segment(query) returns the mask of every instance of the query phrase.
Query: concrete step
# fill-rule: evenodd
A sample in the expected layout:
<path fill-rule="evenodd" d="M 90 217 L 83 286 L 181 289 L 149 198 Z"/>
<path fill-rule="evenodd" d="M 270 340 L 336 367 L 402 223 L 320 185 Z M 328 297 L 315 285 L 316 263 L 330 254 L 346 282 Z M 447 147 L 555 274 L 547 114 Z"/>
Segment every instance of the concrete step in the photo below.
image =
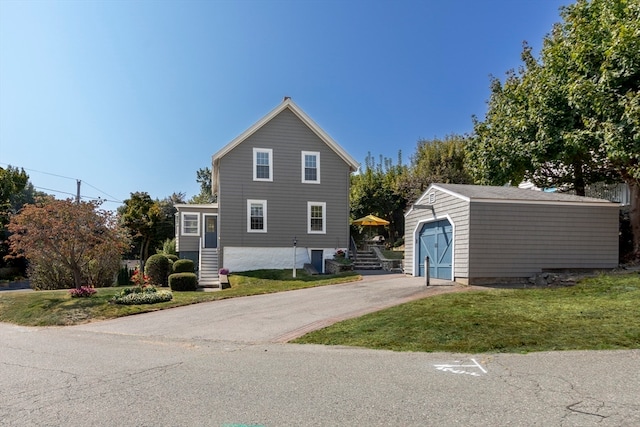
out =
<path fill-rule="evenodd" d="M 312 264 L 306 263 L 303 267 L 306 272 L 312 275 L 316 275 L 319 274 L 319 273 L 315 267 Z"/>

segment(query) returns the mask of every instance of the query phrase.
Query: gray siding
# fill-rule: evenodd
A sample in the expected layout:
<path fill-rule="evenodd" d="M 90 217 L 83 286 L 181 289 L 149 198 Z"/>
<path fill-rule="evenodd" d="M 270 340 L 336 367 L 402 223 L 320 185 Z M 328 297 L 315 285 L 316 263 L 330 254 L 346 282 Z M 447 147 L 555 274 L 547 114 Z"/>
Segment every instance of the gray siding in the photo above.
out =
<path fill-rule="evenodd" d="M 454 251 L 453 255 L 454 261 L 454 278 L 468 278 L 469 242 L 469 203 L 464 200 L 446 193 L 437 190 L 433 190 L 436 194 L 436 201 L 433 207 L 433 211 L 429 208 L 415 208 L 406 216 L 405 223 L 405 265 L 407 269 L 411 269 L 407 273 L 414 273 L 413 264 L 414 249 L 416 242 L 416 226 L 421 221 L 428 221 L 436 218 L 440 219 L 449 218 L 454 228 Z M 419 205 L 423 202 L 424 196 L 415 204 Z"/>
<path fill-rule="evenodd" d="M 203 214 L 217 214 L 219 209 L 204 205 L 198 205 L 194 204 L 187 207 L 184 206 L 178 207 L 178 214 L 176 218 L 177 225 L 176 226 L 176 249 L 179 253 L 194 252 L 198 252 L 200 249 L 200 238 L 203 234 L 203 220 L 204 222 Z M 182 235 L 182 213 L 198 214 L 199 218 L 199 236 L 186 235 Z"/>
<path fill-rule="evenodd" d="M 470 277 L 480 278 L 493 277 L 526 277 L 546 269 L 597 268 L 614 268 L 618 262 L 618 210 L 609 206 L 582 206 L 512 203 L 484 203 L 479 201 L 471 203 L 471 236 Z"/>
<path fill-rule="evenodd" d="M 279 114 L 225 155 L 219 161 L 219 236 L 221 246 L 256 247 L 285 247 L 293 245 L 293 238 L 297 236 L 298 246 L 311 248 L 344 247 L 348 245 L 349 204 L 348 200 L 350 168 L 342 159 L 289 110 L 285 109 Z M 247 233 L 247 203 L 248 199 L 267 200 L 267 233 Z M 253 148 L 272 149 L 273 182 L 253 182 Z M 326 203 L 326 234 L 307 234 L 307 201 Z M 320 152 L 320 184 L 302 183 L 301 178 L 301 151 Z"/>

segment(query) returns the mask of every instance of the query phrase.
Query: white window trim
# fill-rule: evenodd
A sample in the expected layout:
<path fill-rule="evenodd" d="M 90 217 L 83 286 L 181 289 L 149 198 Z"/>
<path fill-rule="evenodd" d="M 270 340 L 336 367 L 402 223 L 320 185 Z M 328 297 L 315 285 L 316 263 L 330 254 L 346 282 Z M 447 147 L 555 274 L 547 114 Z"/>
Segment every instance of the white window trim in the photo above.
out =
<path fill-rule="evenodd" d="M 307 222 L 308 234 L 326 234 L 326 225 L 327 215 L 326 202 L 313 202 L 309 201 L 307 204 Z M 322 230 L 320 231 L 312 230 L 311 225 L 311 210 L 312 206 L 322 206 L 323 211 L 322 224 Z"/>
<path fill-rule="evenodd" d="M 261 200 L 247 199 L 247 233 L 267 233 L 267 200 Z M 263 208 L 263 224 L 264 226 L 262 230 L 251 229 L 251 204 L 261 204 Z"/>
<path fill-rule="evenodd" d="M 180 230 L 181 228 L 181 234 L 185 236 L 199 236 L 200 234 L 200 215 L 199 213 L 189 212 L 181 212 L 181 219 L 180 223 L 181 225 Z M 188 215 L 192 215 L 196 216 L 196 230 L 198 230 L 194 233 L 190 233 L 185 231 L 185 216 Z"/>
<path fill-rule="evenodd" d="M 256 181 L 272 182 L 274 174 L 273 169 L 273 149 L 253 148 L 253 180 Z M 269 156 L 269 178 L 257 178 L 257 153 L 267 153 Z"/>
<path fill-rule="evenodd" d="M 301 163 L 302 183 L 307 183 L 320 184 L 320 152 L 302 151 L 301 154 Z M 305 155 L 312 155 L 316 156 L 316 162 L 317 180 L 305 180 Z"/>

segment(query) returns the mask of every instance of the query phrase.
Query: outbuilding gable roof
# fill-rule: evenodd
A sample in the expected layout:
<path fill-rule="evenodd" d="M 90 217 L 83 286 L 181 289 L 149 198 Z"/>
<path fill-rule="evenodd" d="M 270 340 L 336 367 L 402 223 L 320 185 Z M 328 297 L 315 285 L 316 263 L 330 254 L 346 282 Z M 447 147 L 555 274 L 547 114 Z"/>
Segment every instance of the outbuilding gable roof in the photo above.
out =
<path fill-rule="evenodd" d="M 530 203 L 556 205 L 563 204 L 591 205 L 619 207 L 619 204 L 602 199 L 586 197 L 563 193 L 551 192 L 546 192 L 507 186 L 492 186 L 457 184 L 450 184 L 434 183 L 420 196 L 414 205 L 424 204 L 428 202 L 428 195 L 435 190 L 441 191 L 468 202 L 503 203 L 513 202 L 520 203 Z M 413 209 L 413 205 L 407 213 L 408 215 Z"/>

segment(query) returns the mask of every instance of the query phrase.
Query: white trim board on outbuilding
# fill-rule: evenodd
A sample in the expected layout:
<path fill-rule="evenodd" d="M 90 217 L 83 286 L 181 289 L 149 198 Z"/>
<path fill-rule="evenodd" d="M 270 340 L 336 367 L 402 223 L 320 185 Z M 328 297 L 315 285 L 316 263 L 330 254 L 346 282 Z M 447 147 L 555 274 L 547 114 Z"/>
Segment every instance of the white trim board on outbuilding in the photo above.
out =
<path fill-rule="evenodd" d="M 431 276 L 470 284 L 483 283 L 496 279 L 527 278 L 544 271 L 583 269 L 614 269 L 618 264 L 619 205 L 605 200 L 509 187 L 450 184 L 432 184 L 405 214 L 405 272 L 415 276 L 424 275 L 424 258 L 429 255 Z"/>

